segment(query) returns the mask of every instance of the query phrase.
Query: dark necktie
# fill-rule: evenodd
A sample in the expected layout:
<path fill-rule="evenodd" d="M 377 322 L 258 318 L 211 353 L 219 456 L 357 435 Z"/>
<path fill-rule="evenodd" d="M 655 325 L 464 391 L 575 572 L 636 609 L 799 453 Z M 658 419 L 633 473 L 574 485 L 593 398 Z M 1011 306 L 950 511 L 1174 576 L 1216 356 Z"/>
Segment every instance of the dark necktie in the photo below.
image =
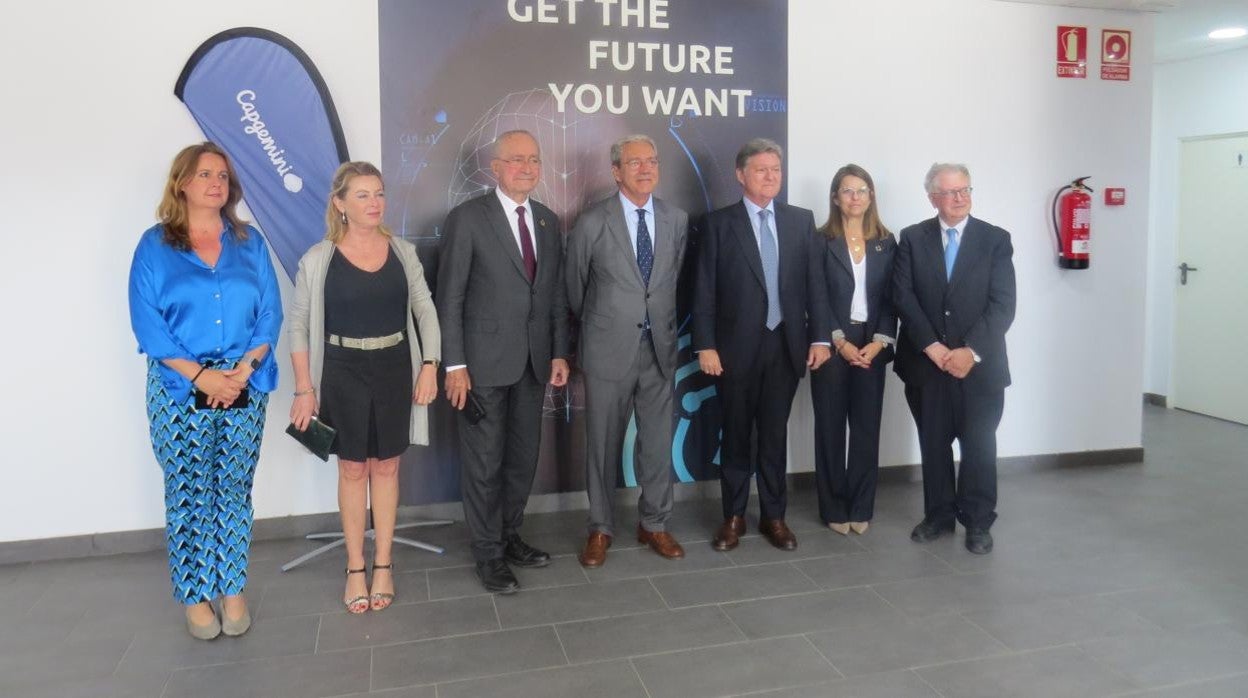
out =
<path fill-rule="evenodd" d="M 536 262 L 534 249 L 530 232 L 526 222 L 524 206 L 517 206 L 516 211 L 518 217 L 519 227 L 520 244 L 524 266 L 530 283 L 534 281 L 536 273 Z"/>
<path fill-rule="evenodd" d="M 637 213 L 638 217 L 637 230 L 637 261 L 643 282 L 648 288 L 654 261 L 653 247 L 646 220 L 646 210 L 638 208 Z"/>

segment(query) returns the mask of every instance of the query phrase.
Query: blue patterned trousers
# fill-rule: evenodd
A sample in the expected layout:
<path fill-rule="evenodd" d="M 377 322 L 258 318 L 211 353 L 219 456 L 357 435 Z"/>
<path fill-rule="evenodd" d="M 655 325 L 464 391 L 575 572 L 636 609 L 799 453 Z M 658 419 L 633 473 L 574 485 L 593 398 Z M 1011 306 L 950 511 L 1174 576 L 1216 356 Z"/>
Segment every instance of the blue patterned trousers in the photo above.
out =
<path fill-rule="evenodd" d="M 147 381 L 147 407 L 153 451 L 164 472 L 167 546 L 174 599 L 185 605 L 241 593 L 246 583 L 253 520 L 252 487 L 261 444 L 268 394 L 252 390 L 248 407 L 224 410 L 195 410 L 193 395 L 173 396 L 166 390 L 155 362 L 150 360 Z"/>

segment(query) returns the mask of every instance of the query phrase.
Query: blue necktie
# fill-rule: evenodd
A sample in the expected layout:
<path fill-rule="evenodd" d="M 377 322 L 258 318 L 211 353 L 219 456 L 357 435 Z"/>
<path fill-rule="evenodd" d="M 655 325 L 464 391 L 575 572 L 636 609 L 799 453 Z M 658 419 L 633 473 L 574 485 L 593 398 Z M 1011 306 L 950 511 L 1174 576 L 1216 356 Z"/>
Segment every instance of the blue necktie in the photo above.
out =
<path fill-rule="evenodd" d="M 638 208 L 637 213 L 638 217 L 637 230 L 637 261 L 640 273 L 644 284 L 648 287 L 654 261 L 653 247 L 646 220 L 646 210 Z"/>
<path fill-rule="evenodd" d="M 947 280 L 951 278 L 959 247 L 958 236 L 958 232 L 956 228 L 951 228 L 946 231 L 948 239 L 945 249 L 945 263 L 947 275 Z"/>
<path fill-rule="evenodd" d="M 776 240 L 772 232 L 769 222 L 770 211 L 764 209 L 759 212 L 760 222 L 759 226 L 761 255 L 767 296 L 767 312 L 766 325 L 767 329 L 772 330 L 781 322 L 781 311 L 779 298 L 778 275 L 778 268 L 779 264 Z"/>

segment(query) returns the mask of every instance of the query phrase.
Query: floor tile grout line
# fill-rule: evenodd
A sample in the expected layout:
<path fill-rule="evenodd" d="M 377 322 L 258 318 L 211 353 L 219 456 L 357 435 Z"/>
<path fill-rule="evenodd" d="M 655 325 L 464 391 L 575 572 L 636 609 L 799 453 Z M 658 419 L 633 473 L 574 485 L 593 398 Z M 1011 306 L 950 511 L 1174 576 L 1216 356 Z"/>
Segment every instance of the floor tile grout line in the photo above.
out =
<path fill-rule="evenodd" d="M 799 566 L 796 561 L 792 561 L 785 563 L 795 570 L 800 575 L 811 582 L 817 588 L 823 590 L 824 586 L 810 574 L 808 573 Z"/>
<path fill-rule="evenodd" d="M 646 579 L 652 590 L 663 604 L 665 610 L 669 612 L 675 611 L 677 609 L 672 608 L 654 582 L 652 577 L 647 576 Z"/>
<path fill-rule="evenodd" d="M 1077 641 L 1069 644 L 1073 649 L 1097 666 L 1122 679 L 1127 683 L 1139 690 L 1147 690 L 1155 687 L 1142 685 L 1114 667 L 1094 656 L 1084 648 L 1081 641 Z"/>
<path fill-rule="evenodd" d="M 139 633 L 137 631 L 131 635 L 130 641 L 117 662 L 109 676 L 111 677 L 115 677 L 120 669 L 128 653 L 130 652 L 137 640 Z M 69 634 L 72 634 L 72 628 Z"/>
<path fill-rule="evenodd" d="M 966 611 L 960 611 L 954 614 L 965 622 L 971 625 L 982 632 L 995 642 L 1007 652 L 1015 651 L 1015 649 L 1006 643 L 1004 639 L 998 637 L 990 631 L 966 616 Z"/>
<path fill-rule="evenodd" d="M 829 656 L 816 646 L 810 636 L 810 633 L 803 633 L 801 636 L 806 642 L 824 661 L 837 675 L 838 679 L 844 679 L 849 678 L 835 664 Z"/>
<path fill-rule="evenodd" d="M 629 665 L 641 686 L 643 691 L 648 698 L 652 698 L 651 694 L 633 658 L 631 656 L 627 658 Z"/>
<path fill-rule="evenodd" d="M 556 640 L 558 642 L 566 664 L 571 665 L 572 663 L 568 654 L 557 624 L 552 624 L 551 627 L 555 635 Z"/>
<path fill-rule="evenodd" d="M 944 693 L 942 692 L 924 677 L 917 670 L 911 669 L 907 669 L 908 672 L 912 674 L 925 685 L 929 687 L 936 695 L 942 698 L 946 698 Z"/>

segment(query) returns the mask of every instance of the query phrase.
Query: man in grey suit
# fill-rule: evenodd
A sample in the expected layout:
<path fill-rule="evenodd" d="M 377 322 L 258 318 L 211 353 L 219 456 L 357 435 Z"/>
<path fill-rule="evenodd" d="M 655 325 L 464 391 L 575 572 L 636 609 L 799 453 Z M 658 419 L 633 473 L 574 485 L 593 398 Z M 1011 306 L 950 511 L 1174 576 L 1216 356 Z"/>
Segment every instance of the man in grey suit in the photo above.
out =
<path fill-rule="evenodd" d="M 568 378 L 568 314 L 563 282 L 563 248 L 558 219 L 549 209 L 528 197 L 540 180 L 541 162 L 537 140 L 527 131 L 509 131 L 496 138 L 491 166 L 498 188 L 455 207 L 446 218 L 438 273 L 436 302 L 442 331 L 446 397 L 459 412 L 462 498 L 478 577 L 488 592 L 514 593 L 519 585 L 509 566 L 540 567 L 550 563 L 549 555 L 525 543 L 518 534 L 537 465 L 545 382 L 562 387 Z M 485 414 L 474 424 L 464 409 L 473 397 Z"/>
<path fill-rule="evenodd" d="M 587 442 L 587 488 L 590 506 L 587 542 L 578 559 L 584 567 L 601 567 L 614 534 L 613 499 L 629 415 L 635 411 L 638 431 L 633 466 L 640 486 L 638 540 L 669 560 L 684 557 L 684 551 L 666 529 L 672 506 L 671 457 L 674 373 L 677 367 L 676 293 L 686 242 L 688 218 L 685 212 L 652 196 L 659 181 L 659 160 L 653 139 L 635 134 L 614 143 L 611 149 L 612 171 L 620 191 L 583 211 L 568 239 L 566 264 L 567 294 L 570 309 L 580 321 L 579 364 L 585 376 Z"/>

